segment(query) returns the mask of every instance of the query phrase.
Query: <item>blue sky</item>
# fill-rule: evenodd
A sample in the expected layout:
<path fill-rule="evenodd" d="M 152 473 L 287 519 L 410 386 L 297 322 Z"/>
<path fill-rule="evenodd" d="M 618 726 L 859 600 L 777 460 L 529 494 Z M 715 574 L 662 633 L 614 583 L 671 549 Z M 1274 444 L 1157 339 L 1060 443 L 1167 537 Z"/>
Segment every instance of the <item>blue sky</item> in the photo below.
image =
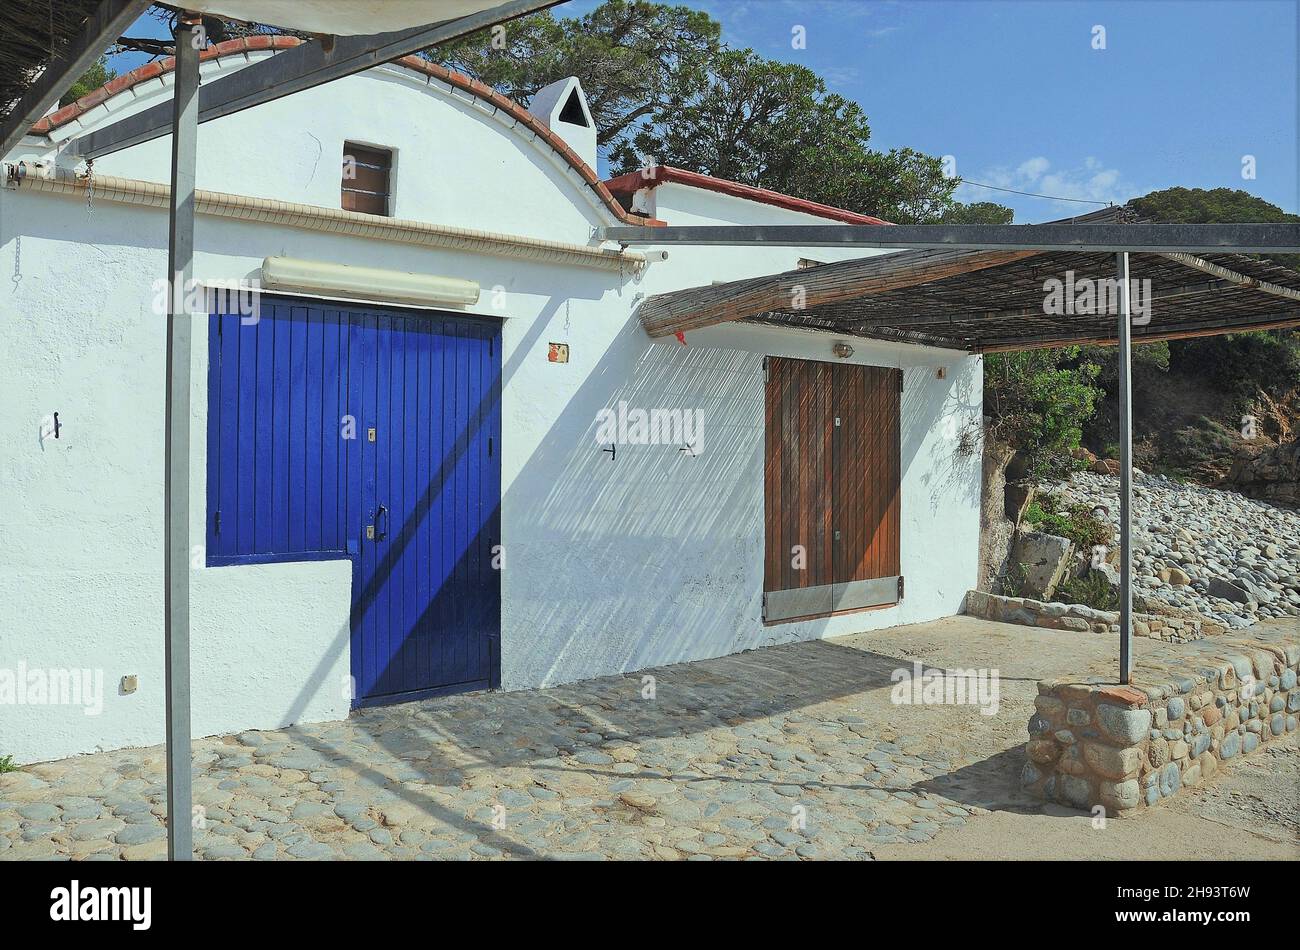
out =
<path fill-rule="evenodd" d="M 831 90 L 861 103 L 872 125 L 875 148 L 909 147 L 955 158 L 957 173 L 966 179 L 1023 191 L 1118 203 L 1166 186 L 1240 188 L 1300 214 L 1297 70 L 1300 27 L 1295 0 L 1124 0 L 1120 2 L 1072 2 L 1061 0 L 686 0 L 719 20 L 727 43 L 807 66 L 825 77 Z M 965 201 L 992 200 L 1014 207 L 1018 223 L 1048 220 L 1093 207 L 962 186 L 957 196 Z M 806 27 L 807 49 L 791 49 L 791 29 Z M 1243 156 L 1255 156 L 1255 179 L 1242 179 Z M 1092 49 L 1095 26 L 1105 27 L 1105 50 Z"/>
<path fill-rule="evenodd" d="M 1300 214 L 1300 75 L 1300 3 L 1295 0 L 780 0 L 676 0 L 706 11 L 722 25 L 724 42 L 774 58 L 804 64 L 825 78 L 831 91 L 860 102 L 871 121 L 874 148 L 910 147 L 954 159 L 957 174 L 969 181 L 1067 198 L 1118 202 L 1169 186 L 1239 188 Z M 957 195 L 963 201 L 992 200 L 1014 207 L 1018 223 L 1053 219 L 1100 206 L 1028 197 L 963 184 Z M 597 0 L 575 0 L 555 8 L 556 15 L 577 15 L 597 5 Z M 793 49 L 792 30 L 803 26 L 807 48 Z M 115 68 L 138 66 L 141 57 L 118 57 Z M 1242 177 L 1245 157 L 1253 157 L 1254 179 Z M 1095 49 L 1098 28 L 1104 29 L 1105 49 Z"/>

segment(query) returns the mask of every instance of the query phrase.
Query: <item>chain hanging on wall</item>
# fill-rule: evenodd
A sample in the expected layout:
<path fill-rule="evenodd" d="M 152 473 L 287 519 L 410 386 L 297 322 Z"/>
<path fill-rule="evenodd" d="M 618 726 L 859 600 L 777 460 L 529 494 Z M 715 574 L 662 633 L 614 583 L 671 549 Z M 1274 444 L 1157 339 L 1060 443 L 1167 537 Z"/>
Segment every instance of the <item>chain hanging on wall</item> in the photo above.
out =
<path fill-rule="evenodd" d="M 93 158 L 86 161 L 86 206 L 88 214 L 94 214 L 93 200 L 94 186 L 93 165 L 94 161 Z"/>

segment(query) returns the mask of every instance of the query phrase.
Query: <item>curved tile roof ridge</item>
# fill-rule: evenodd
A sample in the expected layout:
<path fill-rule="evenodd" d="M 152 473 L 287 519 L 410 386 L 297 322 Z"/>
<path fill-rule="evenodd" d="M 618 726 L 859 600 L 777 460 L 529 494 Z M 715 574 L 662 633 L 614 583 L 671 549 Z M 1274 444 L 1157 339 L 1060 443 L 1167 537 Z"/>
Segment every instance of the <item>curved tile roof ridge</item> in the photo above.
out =
<path fill-rule="evenodd" d="M 534 133 L 563 158 L 595 193 L 601 202 L 617 219 L 631 225 L 663 224 L 653 219 L 628 212 L 619 202 L 591 168 L 555 133 L 520 104 L 479 81 L 411 54 L 393 62 L 463 90 L 491 104 Z M 112 80 L 35 123 L 30 130 L 31 134 L 44 135 L 80 117 L 112 97 L 175 70 L 175 57 L 168 57 L 142 65 Z M 276 35 L 235 38 L 218 43 L 203 50 L 200 55 L 201 62 L 236 54 L 292 48 L 305 41 L 293 36 Z"/>

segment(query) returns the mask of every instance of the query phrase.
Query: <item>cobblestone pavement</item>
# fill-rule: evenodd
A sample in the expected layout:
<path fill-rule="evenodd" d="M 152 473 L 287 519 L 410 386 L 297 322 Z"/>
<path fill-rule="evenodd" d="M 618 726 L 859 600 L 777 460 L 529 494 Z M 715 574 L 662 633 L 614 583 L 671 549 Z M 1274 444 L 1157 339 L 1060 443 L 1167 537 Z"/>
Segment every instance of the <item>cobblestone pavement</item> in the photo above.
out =
<path fill-rule="evenodd" d="M 201 859 L 420 859 L 566 858 L 717 859 L 869 858 L 874 847 L 929 840 L 984 815 L 987 808 L 1032 809 L 1015 788 L 1036 681 L 1057 663 L 1076 668 L 1099 641 L 962 617 L 853 637 L 772 647 L 748 653 L 537 691 L 476 693 L 357 712 L 346 721 L 203 739 L 194 744 L 194 801 L 202 810 L 194 846 Z M 0 776 L 0 860 L 57 858 L 145 860 L 165 855 L 163 749 L 152 747 L 75 757 Z M 987 717 L 975 706 L 901 706 L 890 703 L 891 674 L 915 658 L 966 666 L 995 666 L 1004 658 L 999 713 Z M 646 674 L 654 678 L 654 698 L 646 697 Z"/>

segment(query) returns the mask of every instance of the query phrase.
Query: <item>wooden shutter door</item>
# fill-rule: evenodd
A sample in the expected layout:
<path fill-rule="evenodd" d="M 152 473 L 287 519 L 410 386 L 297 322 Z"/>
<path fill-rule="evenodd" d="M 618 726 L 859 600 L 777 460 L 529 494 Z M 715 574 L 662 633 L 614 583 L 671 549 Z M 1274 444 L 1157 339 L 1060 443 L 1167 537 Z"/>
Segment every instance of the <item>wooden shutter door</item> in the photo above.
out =
<path fill-rule="evenodd" d="M 833 610 L 845 610 L 897 602 L 900 570 L 900 406 L 901 370 L 840 364 L 833 366 L 832 399 L 835 420 L 832 459 L 832 554 Z"/>
<path fill-rule="evenodd" d="M 899 370 L 773 357 L 767 359 L 765 458 L 765 544 L 764 619 L 772 622 L 896 602 L 899 588 Z"/>
<path fill-rule="evenodd" d="M 830 612 L 832 579 L 831 512 L 829 503 L 831 442 L 830 364 L 783 358 L 768 357 L 765 496 L 766 546 L 765 586 L 769 611 L 785 618 Z"/>

